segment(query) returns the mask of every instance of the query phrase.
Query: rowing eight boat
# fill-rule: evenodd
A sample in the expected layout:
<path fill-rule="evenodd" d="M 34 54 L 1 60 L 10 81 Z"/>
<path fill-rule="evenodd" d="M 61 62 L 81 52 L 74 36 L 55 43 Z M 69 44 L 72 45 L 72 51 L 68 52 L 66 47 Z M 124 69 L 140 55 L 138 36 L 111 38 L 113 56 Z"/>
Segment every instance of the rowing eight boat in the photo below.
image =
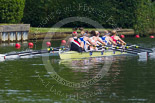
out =
<path fill-rule="evenodd" d="M 119 55 L 130 54 L 139 55 L 139 56 L 147 58 L 148 55 L 149 57 L 149 54 L 153 52 L 151 49 L 143 48 L 138 46 L 132 45 L 128 46 L 120 47 L 110 47 L 109 49 L 109 46 L 107 50 L 106 48 L 108 47 L 99 48 L 102 50 L 95 51 L 91 51 L 79 53 L 75 51 L 59 52 L 60 59 L 73 59 L 82 58 L 97 57 L 112 56 Z"/>
<path fill-rule="evenodd" d="M 0 61 L 3 61 L 7 59 L 18 58 L 20 58 L 26 56 L 38 56 L 36 55 L 43 56 L 59 56 L 61 60 L 62 59 L 73 59 L 84 58 L 97 57 L 112 56 L 116 55 L 133 54 L 141 56 L 138 54 L 143 54 L 141 55 L 146 57 L 150 55 L 149 54 L 153 52 L 151 49 L 144 48 L 133 45 L 130 46 L 120 47 L 102 47 L 98 49 L 100 50 L 96 51 L 90 51 L 79 53 L 75 51 L 69 51 L 68 49 L 56 48 L 48 48 L 48 50 L 29 51 L 20 52 L 5 54 L 0 54 Z"/>

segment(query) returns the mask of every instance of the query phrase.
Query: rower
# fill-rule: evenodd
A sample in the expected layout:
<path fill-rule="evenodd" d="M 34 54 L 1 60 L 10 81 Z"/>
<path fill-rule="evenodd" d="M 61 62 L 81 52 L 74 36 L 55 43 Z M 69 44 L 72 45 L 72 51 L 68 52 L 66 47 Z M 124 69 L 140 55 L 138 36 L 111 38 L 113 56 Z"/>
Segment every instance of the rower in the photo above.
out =
<path fill-rule="evenodd" d="M 86 31 L 81 31 L 81 36 L 83 36 L 79 38 L 81 42 L 81 46 L 83 50 L 83 51 L 87 51 L 89 46 L 94 44 L 92 43 L 90 38 L 87 36 L 89 36 L 89 32 L 88 31 L 84 32 Z"/>
<path fill-rule="evenodd" d="M 106 43 L 101 40 L 98 35 L 99 32 L 97 31 L 93 31 L 95 30 L 91 31 L 91 33 L 92 37 L 90 38 L 92 43 L 94 43 L 92 44 L 96 46 L 97 45 L 97 41 L 99 41 L 102 45 L 106 45 Z M 92 45 L 90 49 L 93 50 L 93 49 Z M 95 50 L 98 50 L 96 49 L 98 48 L 94 47 Z"/>
<path fill-rule="evenodd" d="M 106 29 L 104 32 L 104 36 L 101 37 L 102 41 L 106 43 L 106 46 L 112 46 L 112 44 L 115 45 L 117 45 L 117 42 L 116 44 L 110 36 L 110 34 Z"/>
<path fill-rule="evenodd" d="M 97 36 L 102 42 L 102 38 L 101 40 L 99 31 L 95 31 L 97 35 Z M 98 41 L 97 40 L 97 45 L 95 46 L 99 46 L 103 44 L 102 43 Z"/>
<path fill-rule="evenodd" d="M 112 30 L 111 33 L 112 34 L 111 38 L 118 46 L 125 45 L 127 44 L 118 36 L 117 35 L 117 31 L 116 30 Z"/>
<path fill-rule="evenodd" d="M 81 44 L 80 43 L 80 39 L 78 38 L 78 34 L 75 30 L 72 34 L 72 37 L 68 39 L 70 40 L 67 41 L 67 46 L 71 48 L 69 49 L 72 51 L 82 52 Z"/>

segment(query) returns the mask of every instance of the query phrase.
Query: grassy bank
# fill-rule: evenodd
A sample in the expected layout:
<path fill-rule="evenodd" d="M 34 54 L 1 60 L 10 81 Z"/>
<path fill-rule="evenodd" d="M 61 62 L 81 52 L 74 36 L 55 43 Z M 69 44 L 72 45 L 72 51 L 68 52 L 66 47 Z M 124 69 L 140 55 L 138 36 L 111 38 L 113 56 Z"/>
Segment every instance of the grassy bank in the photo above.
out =
<path fill-rule="evenodd" d="M 2 25 L 15 25 L 17 24 L 12 24 L 0 23 L 0 27 Z"/>
<path fill-rule="evenodd" d="M 63 33 L 67 33 L 68 34 L 67 32 L 72 32 L 73 30 L 73 28 L 48 28 L 34 27 L 30 27 L 30 33 L 32 34 L 36 33 L 34 34 L 50 33 L 55 32 L 59 33 L 59 32 Z M 122 29 L 122 31 L 121 29 L 119 33 L 124 34 L 132 34 L 132 36 L 134 32 L 133 29 Z M 93 30 L 104 31 L 105 29 L 104 28 L 100 29 L 90 28 L 84 28 L 84 30 L 88 30 L 89 32 Z M 1 23 L 0 26 L 3 25 L 17 25 L 15 24 L 11 24 Z M 113 30 L 108 28 L 109 29 L 107 29 L 106 27 L 106 30 Z M 77 31 L 80 32 L 80 30 Z"/>
<path fill-rule="evenodd" d="M 54 32 L 72 32 L 73 31 L 72 28 L 43 28 L 31 27 L 30 29 L 30 33 L 41 33 Z M 84 28 L 84 30 L 89 30 L 87 31 L 96 30 L 93 28 Z M 100 31 L 104 31 L 105 29 L 98 29 Z M 107 29 L 105 30 L 113 30 L 111 29 Z M 78 31 L 79 31 L 79 30 L 78 29 Z"/>
<path fill-rule="evenodd" d="M 30 30 L 31 33 L 41 33 L 54 32 L 71 32 L 72 30 L 72 28 L 43 28 L 31 27 Z"/>

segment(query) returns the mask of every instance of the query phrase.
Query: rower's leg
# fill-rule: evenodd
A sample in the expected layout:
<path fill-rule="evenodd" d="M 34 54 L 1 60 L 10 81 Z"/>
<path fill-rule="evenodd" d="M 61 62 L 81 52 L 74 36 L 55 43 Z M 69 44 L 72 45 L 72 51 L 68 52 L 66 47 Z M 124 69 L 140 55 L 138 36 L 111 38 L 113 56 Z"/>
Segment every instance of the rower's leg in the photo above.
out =
<path fill-rule="evenodd" d="M 94 47 L 92 46 L 90 46 L 90 50 L 94 50 Z"/>

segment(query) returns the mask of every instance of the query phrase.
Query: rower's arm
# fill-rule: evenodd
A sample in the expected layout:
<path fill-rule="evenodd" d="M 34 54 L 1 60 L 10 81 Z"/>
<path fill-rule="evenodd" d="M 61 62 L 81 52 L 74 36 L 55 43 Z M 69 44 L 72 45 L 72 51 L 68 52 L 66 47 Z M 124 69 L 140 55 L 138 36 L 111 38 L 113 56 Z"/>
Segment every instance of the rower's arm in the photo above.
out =
<path fill-rule="evenodd" d="M 121 43 L 126 44 L 122 39 L 118 38 L 118 39 Z"/>
<path fill-rule="evenodd" d="M 116 43 L 111 39 L 113 38 L 110 38 L 110 42 L 115 45 L 117 45 L 117 43 Z"/>
<path fill-rule="evenodd" d="M 105 45 L 107 44 L 98 38 L 98 41 L 104 45 Z"/>
<path fill-rule="evenodd" d="M 92 40 L 90 39 L 89 37 L 87 41 L 92 45 L 94 45 L 94 43 L 90 41 Z"/>
<path fill-rule="evenodd" d="M 71 38 L 69 38 L 66 44 L 67 48 L 68 47 L 70 46 Z"/>
<path fill-rule="evenodd" d="M 78 37 L 78 41 L 81 43 L 82 42 Z"/>

